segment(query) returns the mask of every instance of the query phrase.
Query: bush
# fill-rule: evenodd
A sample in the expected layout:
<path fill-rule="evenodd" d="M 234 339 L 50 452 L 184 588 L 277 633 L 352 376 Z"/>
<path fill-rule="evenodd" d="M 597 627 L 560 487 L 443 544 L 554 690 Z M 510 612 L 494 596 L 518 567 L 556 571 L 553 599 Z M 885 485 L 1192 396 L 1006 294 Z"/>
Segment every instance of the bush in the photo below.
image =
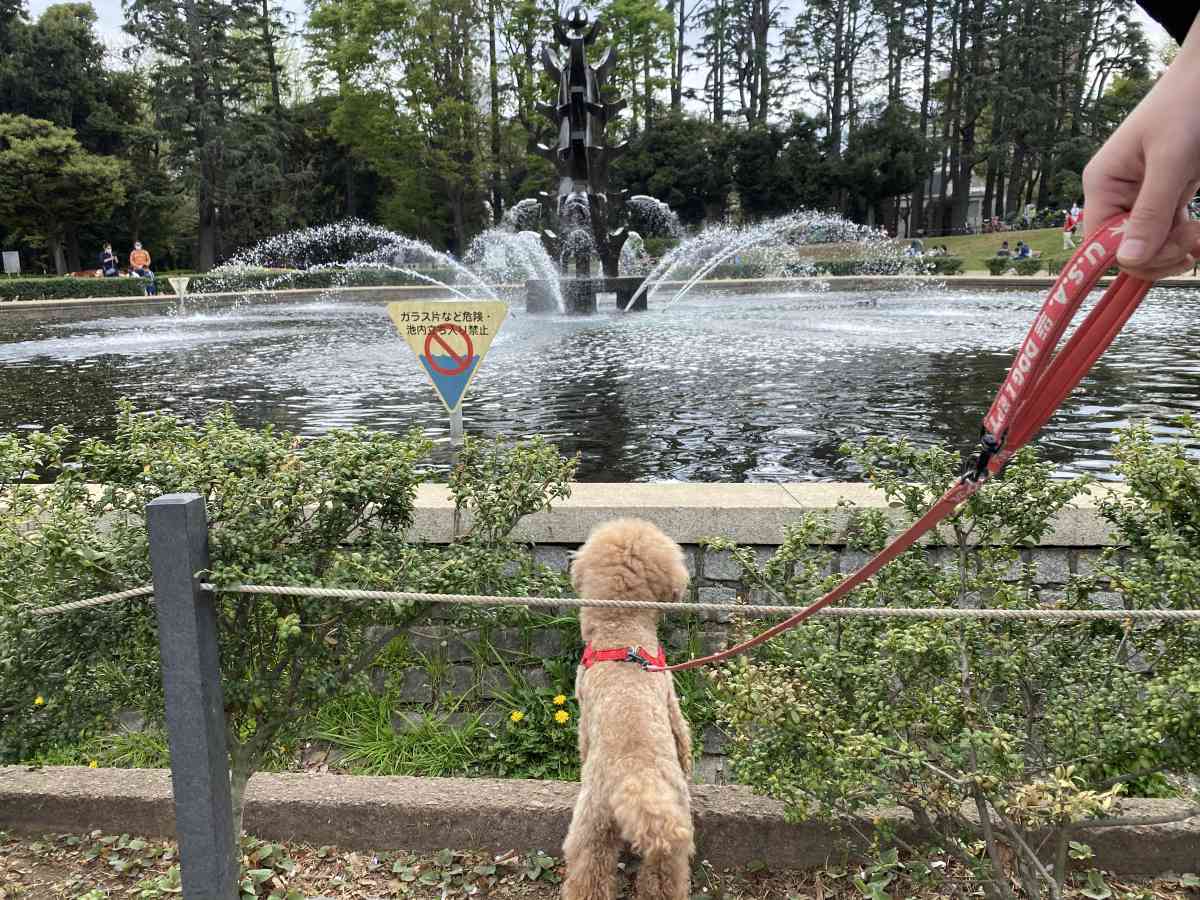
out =
<path fill-rule="evenodd" d="M 828 260 L 819 260 L 814 263 L 815 271 L 819 274 L 831 276 L 895 275 L 901 274 L 904 270 L 906 261 L 898 257 L 888 257 L 872 259 Z"/>
<path fill-rule="evenodd" d="M 943 256 L 939 257 L 926 257 L 921 259 L 921 262 L 931 267 L 930 273 L 936 275 L 956 275 L 961 273 L 964 269 L 964 259 L 956 257 Z"/>
<path fill-rule="evenodd" d="M 1007 271 L 1014 266 L 1014 260 L 1009 257 L 994 257 L 987 260 L 987 267 L 992 276 L 1001 276 Z"/>
<path fill-rule="evenodd" d="M 78 445 L 66 430 L 0 437 L 0 759 L 12 761 L 82 740 L 104 729 L 113 712 L 126 706 L 141 710 L 153 724 L 163 717 L 153 605 L 135 601 L 45 618 L 31 617 L 29 609 L 147 583 L 149 572 L 144 504 L 165 493 L 196 491 L 206 498 L 211 552 L 209 579 L 218 584 L 249 582 L 462 593 L 561 594 L 563 576 L 537 564 L 508 536 L 526 510 L 545 508 L 553 497 L 563 497 L 575 464 L 540 441 L 512 448 L 468 442 L 452 494 L 474 526 L 466 538 L 447 546 L 415 545 L 404 540 L 429 443 L 416 431 L 404 437 L 344 430 L 304 442 L 274 429 L 241 429 L 227 410 L 194 427 L 168 415 L 140 415 L 123 405 L 112 441 L 87 440 Z M 356 682 L 375 657 L 418 612 L 411 605 L 217 593 L 226 720 L 238 823 L 245 782 L 281 742 L 292 741 L 317 709 Z M 43 487 L 28 483 L 40 471 L 49 481 Z M 496 478 L 484 486 L 475 477 Z"/>
<path fill-rule="evenodd" d="M 1061 256 L 1059 257 L 1050 257 L 1045 260 L 1045 266 L 1047 273 L 1052 276 L 1057 277 L 1070 259 L 1068 256 Z"/>
<path fill-rule="evenodd" d="M 352 269 L 290 270 L 237 270 L 189 276 L 188 294 L 197 294 L 247 291 L 252 290 L 328 289 L 341 287 L 412 286 L 455 283 L 458 273 L 448 268 L 421 270 L 416 274 L 386 269 L 356 268 Z M 0 302 L 60 299 L 92 299 L 141 296 L 145 293 L 143 280 L 135 278 L 68 278 L 0 278 Z M 157 275 L 157 286 L 161 295 L 173 295 L 174 291 L 165 272 Z"/>
<path fill-rule="evenodd" d="M 1023 276 L 1033 276 L 1037 274 L 1042 267 L 1042 261 L 1037 258 L 1015 259 L 1014 266 L 1018 275 Z"/>
<path fill-rule="evenodd" d="M 643 239 L 644 247 L 646 254 L 655 259 L 660 259 L 680 244 L 680 239 L 672 237 L 647 237 Z"/>
<path fill-rule="evenodd" d="M 192 277 L 187 292 L 200 294 L 257 290 L 320 289 L 343 287 L 403 286 L 433 285 L 437 283 L 455 284 L 459 272 L 449 268 L 432 268 L 404 272 L 390 269 L 353 268 L 347 269 L 291 270 L 242 270 L 220 271 Z"/>
<path fill-rule="evenodd" d="M 1021 885 L 1027 897 L 1059 896 L 1075 844 L 1114 812 L 1124 789 L 1159 795 L 1169 790 L 1162 773 L 1200 770 L 1200 629 L 1186 625 L 1138 626 L 1111 621 L 1060 625 L 1021 621 L 940 620 L 887 622 L 855 618 L 813 620 L 714 673 L 720 718 L 729 735 L 737 779 L 783 801 L 795 816 L 816 814 L 842 819 L 885 804 L 904 806 L 925 833 L 983 880 L 988 897 L 1013 898 L 1010 878 Z M 950 551 L 944 563 L 916 547 L 881 572 L 847 601 L 862 606 L 1036 608 L 1044 603 L 1027 571 L 1010 581 L 1010 568 L 1020 565 L 1018 548 L 1040 540 L 1056 511 L 1080 493 L 1085 483 L 1052 481 L 1051 468 L 1025 449 L 1014 458 L 1002 479 L 990 483 L 939 530 Z M 1131 477 L 1131 488 L 1151 495 L 1112 499 L 1111 519 L 1153 555 L 1123 583 L 1115 566 L 1109 571 L 1132 607 L 1195 604 L 1200 575 L 1200 470 L 1182 448 L 1157 452 L 1145 432 L 1122 450 L 1145 477 Z M 961 466 L 958 454 L 874 440 L 852 454 L 893 507 L 914 520 L 954 481 Z M 827 522 L 811 517 L 789 528 L 782 549 L 761 569 L 752 549 L 731 548 L 748 581 L 792 604 L 806 604 L 836 583 L 840 576 L 824 576 L 829 554 L 809 552 L 812 544 L 837 543 Z M 891 525 L 881 512 L 853 518 L 844 540 L 855 549 L 876 550 L 884 543 Z M 1178 562 L 1176 589 L 1164 603 L 1155 579 Z M 1060 606 L 1087 607 L 1087 584 L 1074 586 Z M 884 834 L 906 850 L 914 850 L 884 821 Z M 1045 846 L 1048 868 L 1030 849 Z M 1178 552 L 1164 561 L 1164 540 Z"/>
<path fill-rule="evenodd" d="M 144 282 L 136 278 L 79 278 L 67 276 L 48 278 L 0 278 L 0 302 L 93 298 L 135 297 L 145 295 Z M 161 291 L 168 294 L 172 293 L 169 283 L 160 280 L 158 284 Z"/>

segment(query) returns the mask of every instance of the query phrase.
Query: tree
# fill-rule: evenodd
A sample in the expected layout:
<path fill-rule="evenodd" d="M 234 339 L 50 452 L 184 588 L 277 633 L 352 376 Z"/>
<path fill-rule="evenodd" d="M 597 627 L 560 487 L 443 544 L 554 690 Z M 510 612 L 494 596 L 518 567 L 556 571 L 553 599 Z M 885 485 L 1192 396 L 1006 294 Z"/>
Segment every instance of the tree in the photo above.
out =
<path fill-rule="evenodd" d="M 901 108 L 889 108 L 879 120 L 863 126 L 852 134 L 842 158 L 838 174 L 851 218 L 873 225 L 883 224 L 894 234 L 898 224 L 898 204 L 893 201 L 902 194 L 910 193 L 923 177 L 932 161 L 924 140 Z"/>
<path fill-rule="evenodd" d="M 669 77 L 663 75 L 661 61 L 668 56 L 673 24 L 671 14 L 654 0 L 610 0 L 602 10 L 603 35 L 596 48 L 598 53 L 609 45 L 617 52 L 618 59 L 610 84 L 616 93 L 629 98 L 632 126 L 635 131 L 643 125 L 647 128 L 655 115 L 655 94 L 669 85 Z"/>
<path fill-rule="evenodd" d="M 700 54 L 707 64 L 704 92 L 714 124 L 720 125 L 724 122 L 726 110 L 726 89 L 729 83 L 728 71 L 734 66 L 732 28 L 731 0 L 709 0 L 706 6 L 701 8 L 699 18 L 703 32 Z"/>
<path fill-rule="evenodd" d="M 790 54 L 800 60 L 808 87 L 823 105 L 828 129 L 828 153 L 833 158 L 840 157 L 846 138 L 857 126 L 862 97 L 869 84 L 862 76 L 861 63 L 878 37 L 877 22 L 870 5 L 862 0 L 812 0 L 798 16 L 784 37 Z"/>
<path fill-rule="evenodd" d="M 733 133 L 733 182 L 739 197 L 743 213 L 750 219 L 757 219 L 786 211 L 787 200 L 781 195 L 780 186 L 781 181 L 778 163 L 784 140 L 782 133 L 777 128 L 767 125 L 757 125 L 753 128 Z"/>
<path fill-rule="evenodd" d="M 626 189 L 632 194 L 649 194 L 668 204 L 685 224 L 697 224 L 710 217 L 723 215 L 725 200 L 732 183 L 731 176 L 719 153 L 723 131 L 697 118 L 685 115 L 671 115 L 657 121 L 654 127 L 635 136 L 630 142 L 628 151 L 614 163 L 614 181 L 616 186 Z"/>
<path fill-rule="evenodd" d="M 422 227 L 433 243 L 463 252 L 483 222 L 483 174 L 486 158 L 480 140 L 484 130 L 478 102 L 476 68 L 480 61 L 474 33 L 483 23 L 476 5 L 468 0 L 411 4 L 394 0 L 353 0 L 349 2 L 323 2 L 313 7 L 308 28 L 320 62 L 336 73 L 339 87 L 339 135 L 347 142 L 355 125 L 350 108 L 368 97 L 381 136 L 392 130 L 388 144 L 406 143 L 409 152 L 387 171 L 398 174 L 401 167 L 411 174 L 415 196 L 423 205 L 431 190 L 437 193 L 443 209 Z M 410 198 L 398 182 L 392 208 L 402 210 Z M 449 224 L 435 234 L 434 223 L 443 221 Z M 418 220 L 427 212 L 416 209 Z M 386 121 L 388 108 L 393 119 Z"/>
<path fill-rule="evenodd" d="M 197 267 L 206 271 L 217 261 L 221 205 L 235 196 L 228 191 L 228 174 L 237 157 L 250 158 L 246 143 L 261 152 L 265 144 L 248 140 L 237 154 L 239 127 L 251 109 L 256 92 L 271 81 L 271 73 L 263 54 L 262 9 L 256 0 L 133 0 L 127 7 L 126 31 L 138 41 L 138 49 L 155 53 L 150 69 L 153 105 L 161 127 L 171 135 L 170 152 L 175 163 L 186 172 L 196 199 L 198 227 Z M 266 148 L 277 147 L 277 141 L 266 141 Z"/>
<path fill-rule="evenodd" d="M 47 120 L 60 127 L 70 129 L 85 151 L 132 161 L 130 153 L 132 142 L 144 134 L 147 115 L 143 101 L 145 84 L 136 72 L 109 70 L 104 64 L 105 50 L 95 31 L 96 13 L 88 3 L 63 3 L 49 6 L 33 25 L 25 22 L 19 14 L 6 22 L 3 40 L 12 50 L 0 63 L 0 111 Z M 105 230 L 117 224 L 117 234 L 125 231 L 122 210 L 116 210 L 111 219 L 93 220 L 66 228 L 63 251 L 69 270 L 82 268 L 80 244 L 88 241 L 95 249 Z M 157 171 L 148 172 L 149 180 L 154 181 Z"/>
<path fill-rule="evenodd" d="M 782 135 L 784 144 L 778 163 L 778 190 L 787 209 L 826 209 L 837 185 L 837 163 L 828 161 L 821 131 L 822 123 L 802 113 L 794 113 L 787 128 Z"/>
<path fill-rule="evenodd" d="M 0 114 L 0 217 L 25 234 L 45 241 L 59 275 L 67 273 L 64 245 L 66 233 L 85 223 L 105 217 L 124 200 L 127 169 L 118 159 L 86 153 L 70 130 L 57 127 L 48 121 L 10 114 Z"/>

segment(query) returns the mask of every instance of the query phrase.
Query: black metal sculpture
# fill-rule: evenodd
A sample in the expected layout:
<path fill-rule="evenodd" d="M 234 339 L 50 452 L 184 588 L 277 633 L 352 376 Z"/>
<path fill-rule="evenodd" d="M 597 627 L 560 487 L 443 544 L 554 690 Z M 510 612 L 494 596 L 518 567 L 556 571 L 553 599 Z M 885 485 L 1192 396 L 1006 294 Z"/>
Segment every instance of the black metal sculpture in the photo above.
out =
<path fill-rule="evenodd" d="M 625 228 L 613 228 L 627 192 L 608 192 L 608 166 L 626 147 L 625 143 L 609 146 L 606 140 L 606 127 L 626 105 L 623 99 L 606 104 L 600 95 L 617 59 L 611 46 L 594 68 L 587 61 L 586 49 L 596 41 L 600 21 L 591 22 L 581 6 L 571 7 L 566 18 L 555 23 L 555 41 L 568 52 L 564 63 L 550 47 L 542 47 L 542 62 L 545 70 L 559 85 L 556 105 L 539 105 L 539 110 L 559 127 L 556 147 L 537 146 L 541 153 L 556 164 L 559 181 L 556 196 L 542 195 L 556 222 L 558 231 L 546 230 L 544 237 L 554 255 L 565 253 L 575 262 L 578 275 L 589 275 L 592 251 L 600 259 L 605 275 L 616 277 L 621 248 L 627 235 Z M 590 248 L 571 237 L 582 232 L 590 232 Z"/>

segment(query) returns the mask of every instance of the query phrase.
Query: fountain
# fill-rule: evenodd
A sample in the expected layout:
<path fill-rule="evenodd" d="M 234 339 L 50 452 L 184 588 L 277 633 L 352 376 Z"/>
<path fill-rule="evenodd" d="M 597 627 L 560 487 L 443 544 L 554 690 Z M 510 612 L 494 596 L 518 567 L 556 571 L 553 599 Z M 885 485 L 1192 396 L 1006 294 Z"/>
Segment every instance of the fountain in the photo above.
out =
<path fill-rule="evenodd" d="M 609 163 L 626 148 L 624 144 L 609 145 L 605 128 L 626 105 L 623 99 L 607 104 L 600 94 L 616 62 L 616 53 L 610 46 L 595 67 L 587 61 L 587 48 L 595 42 L 600 26 L 578 5 L 554 26 L 557 45 L 566 49 L 565 61 L 548 47 L 542 47 L 542 63 L 547 74 L 558 83 L 557 103 L 538 107 L 559 129 L 555 147 L 538 145 L 538 152 L 555 163 L 558 177 L 557 194 L 541 193 L 542 201 L 555 227 L 542 230 L 542 236 L 549 252 L 559 260 L 564 277 L 559 288 L 567 314 L 590 314 L 596 311 L 597 291 L 615 291 L 620 309 L 629 307 L 639 279 L 618 277 L 621 251 L 629 232 L 619 224 L 626 199 L 625 192 L 608 191 Z M 547 279 L 535 279 L 527 284 L 527 308 L 532 312 L 544 312 L 555 308 L 553 287 Z M 594 261 L 598 262 L 603 277 L 594 277 Z"/>
<path fill-rule="evenodd" d="M 722 225 L 709 226 L 698 235 L 683 241 L 663 257 L 630 298 L 626 309 L 645 308 L 649 300 L 663 284 L 677 287 L 674 293 L 666 302 L 667 306 L 681 298 L 703 280 L 715 274 L 724 264 L 744 262 L 742 256 L 752 257 L 764 267 L 754 277 L 792 279 L 817 277 L 820 270 L 812 256 L 819 245 L 857 244 L 865 256 L 864 264 L 877 268 L 880 274 L 896 274 L 900 269 L 899 251 L 876 229 L 852 223 L 836 215 L 809 211 L 799 211 L 745 227 Z"/>

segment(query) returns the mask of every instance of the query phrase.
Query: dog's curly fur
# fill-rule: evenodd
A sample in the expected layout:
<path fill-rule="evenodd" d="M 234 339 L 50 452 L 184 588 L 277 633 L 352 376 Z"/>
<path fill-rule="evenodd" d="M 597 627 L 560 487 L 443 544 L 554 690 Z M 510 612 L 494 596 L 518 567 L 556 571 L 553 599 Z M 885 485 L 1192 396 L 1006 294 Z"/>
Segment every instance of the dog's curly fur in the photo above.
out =
<path fill-rule="evenodd" d="M 690 730 L 682 714 L 671 674 L 649 672 L 631 662 L 605 661 L 577 670 L 576 691 L 580 706 L 579 745 L 582 763 L 582 785 L 564 848 L 567 869 L 563 900 L 611 900 L 615 895 L 618 856 L 625 842 L 642 857 L 636 889 L 639 900 L 686 900 L 689 887 L 689 860 L 694 850 L 688 783 L 692 767 Z M 579 597 L 681 602 L 687 589 L 688 575 L 681 548 L 649 522 L 627 518 L 596 527 L 573 560 L 570 574 Z M 580 616 L 582 637 L 596 648 L 641 647 L 652 656 L 658 651 L 658 610 L 583 609 Z"/>

